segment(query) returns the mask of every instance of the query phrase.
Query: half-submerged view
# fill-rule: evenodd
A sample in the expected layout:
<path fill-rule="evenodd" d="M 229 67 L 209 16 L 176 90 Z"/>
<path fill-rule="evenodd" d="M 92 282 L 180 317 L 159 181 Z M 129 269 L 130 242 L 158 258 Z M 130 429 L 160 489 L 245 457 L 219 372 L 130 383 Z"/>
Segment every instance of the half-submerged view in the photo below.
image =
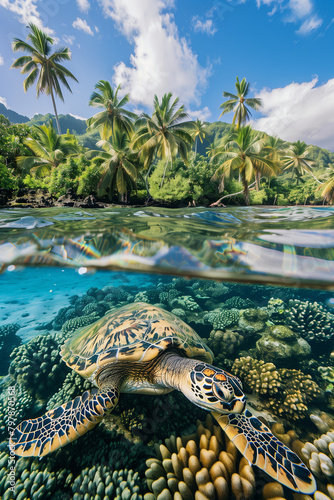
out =
<path fill-rule="evenodd" d="M 333 494 L 334 382 L 333 241 L 334 213 L 332 208 L 240 208 L 226 209 L 104 209 L 91 212 L 68 208 L 1 210 L 1 306 L 0 485 L 2 498 L 35 499 L 221 499 L 324 499 Z"/>

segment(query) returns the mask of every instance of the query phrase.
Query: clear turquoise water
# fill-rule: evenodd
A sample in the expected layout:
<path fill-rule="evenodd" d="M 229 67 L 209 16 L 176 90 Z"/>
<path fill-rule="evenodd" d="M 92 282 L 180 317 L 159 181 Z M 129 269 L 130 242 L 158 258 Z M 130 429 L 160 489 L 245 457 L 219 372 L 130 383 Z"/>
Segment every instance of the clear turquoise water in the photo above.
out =
<path fill-rule="evenodd" d="M 292 208 L 242 208 L 210 210 L 202 208 L 179 210 L 122 208 L 82 211 L 70 208 L 0 210 L 0 327 L 7 327 L 0 332 L 0 373 L 2 377 L 0 405 L 0 446 L 4 455 L 8 436 L 8 386 L 15 386 L 17 392 L 16 425 L 23 418 L 35 417 L 47 410 L 50 399 L 63 387 L 64 379 L 70 372 L 57 355 L 57 348 L 48 350 L 47 343 L 74 326 L 67 321 L 94 321 L 108 310 L 142 299 L 180 315 L 214 351 L 216 365 L 232 370 L 235 360 L 249 356 L 256 360 L 274 363 L 278 370 L 299 370 L 319 386 L 319 395 L 307 399 L 307 409 L 300 418 L 285 411 L 283 421 L 268 403 L 269 399 L 279 405 L 283 402 L 284 382 L 280 390 L 280 399 L 258 393 L 246 384 L 250 404 L 269 420 L 283 422 L 286 429 L 294 429 L 302 440 L 321 435 L 309 416 L 325 412 L 329 419 L 334 416 L 331 379 L 334 375 L 334 248 L 334 208 L 297 207 Z M 168 407 L 168 418 L 158 417 L 164 408 L 156 397 L 126 395 L 115 416 L 122 429 L 92 431 L 82 446 L 96 450 L 99 439 L 114 450 L 121 435 L 126 437 L 122 442 L 124 449 L 109 467 L 136 469 L 142 479 L 141 492 L 149 491 L 144 480 L 145 458 L 154 454 L 150 446 L 174 433 L 181 435 L 194 431 L 197 418 L 205 419 L 205 412 L 185 403 L 181 394 L 175 394 Z M 53 471 L 55 483 L 42 491 L 20 488 L 16 496 L 25 491 L 26 498 L 95 498 L 96 490 L 76 497 L 72 479 L 64 480 L 60 474 L 76 477 L 86 468 L 104 461 L 88 454 L 83 466 L 78 457 L 85 451 L 76 442 L 61 450 L 52 459 L 44 459 L 36 469 Z M 292 329 L 295 344 L 300 339 L 308 343 L 309 349 L 282 351 L 282 345 L 268 351 L 259 343 L 275 326 L 282 324 Z M 34 462 L 27 460 L 17 473 L 19 485 L 25 470 L 29 479 Z M 0 473 L 0 494 L 11 498 L 8 487 Z M 26 355 L 21 347 L 33 339 L 35 352 Z M 21 360 L 10 352 L 20 343 Z M 151 425 L 138 424 L 136 414 L 142 415 Z M 22 365 L 30 363 L 27 376 L 21 374 Z M 233 310 L 237 316 L 232 320 L 225 312 Z M 54 378 L 50 374 L 56 362 L 58 369 Z M 306 309 L 301 315 L 293 312 L 297 308 Z M 157 411 L 152 419 L 152 407 Z M 259 311 L 265 312 L 260 320 Z"/>

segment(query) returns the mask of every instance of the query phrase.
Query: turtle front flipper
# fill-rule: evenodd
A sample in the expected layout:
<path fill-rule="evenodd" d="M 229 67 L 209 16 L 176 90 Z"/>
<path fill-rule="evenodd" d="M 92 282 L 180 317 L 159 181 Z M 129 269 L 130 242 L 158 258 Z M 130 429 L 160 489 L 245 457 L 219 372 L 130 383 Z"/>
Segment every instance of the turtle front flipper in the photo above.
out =
<path fill-rule="evenodd" d="M 36 456 L 42 457 L 75 440 L 96 426 L 118 402 L 118 391 L 115 389 L 101 392 L 97 389 L 85 392 L 71 401 L 47 412 L 41 417 L 21 422 L 15 429 L 10 439 L 9 444 L 10 448 L 16 455 L 24 457 Z"/>
<path fill-rule="evenodd" d="M 249 462 L 266 472 L 269 476 L 285 486 L 296 492 L 310 495 L 316 491 L 316 484 L 315 479 L 311 473 L 297 455 L 281 442 L 273 435 L 268 427 L 246 410 L 243 414 L 229 414 L 223 415 L 213 411 L 212 414 L 229 438 L 240 452 L 247 458 Z"/>

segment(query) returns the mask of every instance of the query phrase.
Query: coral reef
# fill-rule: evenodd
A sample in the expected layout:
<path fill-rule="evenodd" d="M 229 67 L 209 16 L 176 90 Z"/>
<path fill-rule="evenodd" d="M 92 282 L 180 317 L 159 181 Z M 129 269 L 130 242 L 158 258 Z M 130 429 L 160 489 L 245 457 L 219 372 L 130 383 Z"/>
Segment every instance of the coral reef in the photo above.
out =
<path fill-rule="evenodd" d="M 256 490 L 256 481 L 253 468 L 249 465 L 247 460 L 239 453 L 231 441 L 222 436 L 221 427 L 214 425 L 211 415 L 207 415 L 205 425 L 198 421 L 197 433 L 190 436 L 178 437 L 172 436 L 165 440 L 165 444 L 155 445 L 157 456 L 146 461 L 148 468 L 146 472 L 147 484 L 152 493 L 144 496 L 144 500 L 165 499 L 174 499 L 178 500 L 185 499 L 229 499 L 231 494 L 232 498 L 248 500 L 254 498 Z"/>
<path fill-rule="evenodd" d="M 256 347 L 259 355 L 264 361 L 275 362 L 283 360 L 286 364 L 287 363 L 305 358 L 309 356 L 311 352 L 311 347 L 306 340 L 302 338 L 298 338 L 297 334 L 285 325 L 274 325 L 266 329 L 269 331 L 262 335 L 260 339 L 256 342 Z"/>
<path fill-rule="evenodd" d="M 237 309 L 243 309 L 250 308 L 254 307 L 254 303 L 251 299 L 247 298 L 243 298 L 239 296 L 233 296 L 225 301 L 222 305 L 222 307 L 232 309 L 232 308 Z"/>
<path fill-rule="evenodd" d="M 77 396 L 81 395 L 84 391 L 89 390 L 93 387 L 89 380 L 85 379 L 79 375 L 74 371 L 70 371 L 66 376 L 63 383 L 61 388 L 48 400 L 46 408 L 48 410 L 52 409 L 63 404 L 64 403 L 73 399 Z"/>
<path fill-rule="evenodd" d="M 22 384 L 31 396 L 42 401 L 50 397 L 62 384 L 69 370 L 61 360 L 59 353 L 59 346 L 54 336 L 50 335 L 39 335 L 26 344 L 21 345 L 13 350 L 11 356 L 12 360 L 10 364 L 9 372 L 14 378 L 17 383 Z"/>
<path fill-rule="evenodd" d="M 20 337 L 16 335 L 17 331 L 20 329 L 20 325 L 14 323 L 0 326 L 0 376 L 4 375 L 7 373 L 9 366 L 9 361 L 10 355 L 14 348 L 20 345 L 21 341 Z"/>
<path fill-rule="evenodd" d="M 323 491 L 327 491 L 330 499 L 334 499 L 334 429 L 323 434 L 312 442 L 307 442 L 304 446 L 301 451 L 302 456 L 306 463 L 317 479 L 318 485 Z M 314 499 L 325 500 L 325 494 L 323 498 L 316 493 Z"/>
<path fill-rule="evenodd" d="M 4 391 L 1 395 L 0 400 L 0 441 L 8 438 L 8 424 L 9 414 L 11 411 L 11 420 L 18 424 L 23 420 L 29 417 L 29 418 L 37 411 L 38 407 L 35 401 L 21 385 L 16 384 L 14 393 L 12 393 L 13 405 L 13 409 L 8 402 L 8 391 Z"/>
<path fill-rule="evenodd" d="M 332 366 L 319 366 L 318 369 L 322 379 L 327 383 L 325 391 L 333 392 L 334 386 L 334 367 Z"/>
<path fill-rule="evenodd" d="M 81 316 L 70 319 L 64 322 L 60 330 L 64 333 L 70 334 L 72 333 L 79 328 L 86 326 L 93 323 L 99 319 L 100 315 L 96 312 L 92 312 L 92 313 L 86 316 Z"/>
<path fill-rule="evenodd" d="M 290 299 L 288 303 L 289 309 L 286 313 L 285 324 L 295 331 L 301 336 L 307 340 L 311 345 L 323 342 L 327 342 L 331 340 L 334 334 L 334 318 L 332 314 L 327 312 L 323 307 L 316 302 L 303 301 L 295 299 Z"/>
<path fill-rule="evenodd" d="M 228 327 L 237 323 L 239 318 L 239 311 L 235 309 L 228 310 L 226 309 L 216 309 L 208 313 L 203 316 L 203 319 L 206 324 L 211 324 L 214 330 L 223 330 Z"/>
<path fill-rule="evenodd" d="M 259 361 L 248 356 L 243 358 L 236 359 L 232 367 L 232 373 L 240 377 L 245 386 L 245 390 L 257 393 L 261 396 L 265 406 L 278 416 L 287 418 L 291 420 L 297 420 L 302 419 L 308 416 L 308 404 L 321 396 L 321 391 L 318 385 L 307 375 L 298 370 L 282 368 L 278 368 L 272 363 L 266 363 L 261 360 Z"/>
<path fill-rule="evenodd" d="M 215 355 L 214 364 L 223 368 L 230 368 L 231 362 L 229 358 L 235 353 L 242 344 L 244 340 L 243 336 L 237 332 L 226 329 L 225 331 L 219 330 L 211 330 L 209 338 L 207 343 Z"/>

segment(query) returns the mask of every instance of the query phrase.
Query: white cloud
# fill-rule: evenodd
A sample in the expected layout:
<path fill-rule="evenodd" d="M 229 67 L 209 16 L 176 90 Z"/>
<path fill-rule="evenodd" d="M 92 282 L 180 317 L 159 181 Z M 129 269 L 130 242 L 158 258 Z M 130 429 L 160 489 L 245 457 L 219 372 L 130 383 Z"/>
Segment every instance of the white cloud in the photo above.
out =
<path fill-rule="evenodd" d="M 0 53 L 0 66 L 3 65 L 4 65 L 5 61 L 4 63 L 4 59 L 2 55 Z"/>
<path fill-rule="evenodd" d="M 318 29 L 322 24 L 322 20 L 314 12 L 314 0 L 256 0 L 257 6 L 260 7 L 264 5 L 273 7 L 269 15 L 274 15 L 277 11 L 281 11 L 285 13 L 284 21 L 295 23 L 302 23 L 300 27 L 296 32 L 297 34 L 306 35 Z"/>
<path fill-rule="evenodd" d="M 8 108 L 7 103 L 7 102 L 6 98 L 2 97 L 0 97 L 0 103 L 4 105 Z"/>
<path fill-rule="evenodd" d="M 302 140 L 309 144 L 314 144 L 334 151 L 334 140 L 333 136 L 334 124 L 334 78 L 327 81 L 327 83 L 317 86 L 318 80 L 316 76 L 312 81 L 301 83 L 293 83 L 282 88 L 278 88 L 270 90 L 264 89 L 256 96 L 262 99 L 263 105 L 261 112 L 265 116 L 253 122 L 254 128 L 280 137 L 285 140 L 291 141 Z"/>
<path fill-rule="evenodd" d="M 200 32 L 205 33 L 209 35 L 212 35 L 216 33 L 217 29 L 214 27 L 212 19 L 206 19 L 206 21 L 202 21 L 199 17 L 200 16 L 196 16 L 192 19 L 194 31 L 196 32 Z"/>
<path fill-rule="evenodd" d="M 94 28 L 97 34 L 98 32 L 99 34 L 99 29 L 96 25 Z"/>
<path fill-rule="evenodd" d="M 297 33 L 302 35 L 306 35 L 318 29 L 322 24 L 322 20 L 316 16 L 313 17 L 308 19 L 304 21 L 304 22 L 301 26 L 297 32 Z"/>
<path fill-rule="evenodd" d="M 211 112 L 207 106 L 204 107 L 204 108 L 196 110 L 187 110 L 188 115 L 190 119 L 194 120 L 198 119 L 202 121 L 207 121 L 210 116 L 211 116 Z"/>
<path fill-rule="evenodd" d="M 90 4 L 88 0 L 76 0 L 79 8 L 82 12 L 88 12 L 88 11 L 90 8 Z"/>
<path fill-rule="evenodd" d="M 71 35 L 65 35 L 64 34 L 63 39 L 67 44 L 72 45 L 75 39 L 75 36 Z"/>
<path fill-rule="evenodd" d="M 172 14 L 165 11 L 173 6 L 173 0 L 141 0 L 98 0 L 105 14 L 113 19 L 120 30 L 134 46 L 134 52 L 130 58 L 131 65 L 127 66 L 123 61 L 114 66 L 114 84 L 121 83 L 123 91 L 130 92 L 132 102 L 151 107 L 154 94 L 158 94 L 159 99 L 165 93 L 171 91 L 175 97 L 179 96 L 182 103 L 188 104 L 192 102 L 198 103 L 201 90 L 206 84 L 210 69 L 201 67 L 197 59 L 197 55 L 193 53 L 186 40 L 180 37 Z"/>
<path fill-rule="evenodd" d="M 94 34 L 92 30 L 85 20 L 82 19 L 78 17 L 72 24 L 72 25 L 74 28 L 84 32 L 89 35 L 94 36 Z"/>
<path fill-rule="evenodd" d="M 45 26 L 42 21 L 40 12 L 38 11 L 37 6 L 38 0 L 0 0 L 0 6 L 1 6 L 17 14 L 19 22 L 20 22 L 26 25 L 30 23 L 35 24 L 38 28 L 42 29 L 51 36 L 55 35 L 55 31 Z M 45 7 L 41 3 L 41 9 L 43 10 Z"/>

